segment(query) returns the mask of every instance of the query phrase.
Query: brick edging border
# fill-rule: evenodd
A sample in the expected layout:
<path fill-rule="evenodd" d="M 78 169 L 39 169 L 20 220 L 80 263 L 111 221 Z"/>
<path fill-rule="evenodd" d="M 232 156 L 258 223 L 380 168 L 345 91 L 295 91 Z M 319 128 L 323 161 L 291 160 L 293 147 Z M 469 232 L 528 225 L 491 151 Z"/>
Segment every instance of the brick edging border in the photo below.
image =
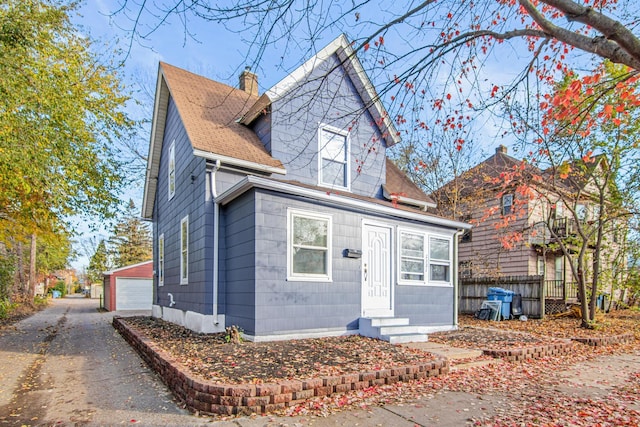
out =
<path fill-rule="evenodd" d="M 583 344 L 596 347 L 601 346 L 615 344 L 621 344 L 628 343 L 636 339 L 634 333 L 626 333 L 620 335 L 601 337 L 575 337 L 571 339 L 574 341 L 579 342 Z"/>
<path fill-rule="evenodd" d="M 392 384 L 401 381 L 417 380 L 449 373 L 449 360 L 443 357 L 430 362 L 374 371 L 300 380 L 284 380 L 276 383 L 254 384 L 218 384 L 191 376 L 188 370 L 148 339 L 127 325 L 125 320 L 115 315 L 113 319 L 113 326 L 141 357 L 160 377 L 178 399 L 184 403 L 189 410 L 202 414 L 241 415 L 249 415 L 255 413 L 267 413 L 297 405 L 313 397 L 327 396 L 337 393 L 343 393 L 378 385 Z"/>
<path fill-rule="evenodd" d="M 517 362 L 524 361 L 528 359 L 536 359 L 538 358 L 568 354 L 572 351 L 573 343 L 569 340 L 562 342 L 553 343 L 537 346 L 517 348 L 516 349 L 494 350 L 487 349 L 483 350 L 483 354 L 491 356 L 495 358 L 500 358 L 508 361 Z"/>

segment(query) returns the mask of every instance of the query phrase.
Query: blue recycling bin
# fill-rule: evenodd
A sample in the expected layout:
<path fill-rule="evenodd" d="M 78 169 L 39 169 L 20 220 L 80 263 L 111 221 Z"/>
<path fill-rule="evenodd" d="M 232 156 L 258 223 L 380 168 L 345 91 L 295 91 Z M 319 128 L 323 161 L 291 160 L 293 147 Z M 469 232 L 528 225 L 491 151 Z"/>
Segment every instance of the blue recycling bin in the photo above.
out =
<path fill-rule="evenodd" d="M 488 300 L 501 301 L 501 315 L 503 319 L 509 319 L 511 316 L 511 303 L 513 299 L 515 292 L 505 289 L 497 287 L 490 287 L 488 291 L 487 298 Z"/>
<path fill-rule="evenodd" d="M 53 290 L 52 293 L 52 297 L 55 298 L 61 298 L 61 292 L 58 290 Z"/>

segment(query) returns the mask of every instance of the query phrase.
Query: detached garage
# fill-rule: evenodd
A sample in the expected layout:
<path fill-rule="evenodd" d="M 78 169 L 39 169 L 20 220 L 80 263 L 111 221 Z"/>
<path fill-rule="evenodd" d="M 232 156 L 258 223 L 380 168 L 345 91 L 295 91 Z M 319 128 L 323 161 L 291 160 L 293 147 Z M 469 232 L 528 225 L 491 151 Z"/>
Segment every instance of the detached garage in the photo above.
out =
<path fill-rule="evenodd" d="M 110 311 L 133 310 L 151 310 L 153 294 L 153 261 L 147 261 L 145 262 L 123 267 L 104 273 L 104 308 Z"/>

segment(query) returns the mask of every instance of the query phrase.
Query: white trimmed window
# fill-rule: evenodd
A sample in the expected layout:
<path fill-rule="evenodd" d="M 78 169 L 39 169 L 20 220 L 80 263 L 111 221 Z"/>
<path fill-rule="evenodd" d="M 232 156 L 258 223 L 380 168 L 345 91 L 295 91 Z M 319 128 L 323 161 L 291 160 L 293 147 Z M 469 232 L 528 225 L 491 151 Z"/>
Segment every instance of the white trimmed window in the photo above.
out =
<path fill-rule="evenodd" d="M 319 185 L 334 188 L 338 188 L 349 189 L 350 176 L 349 157 L 350 159 L 349 138 L 348 133 L 337 128 L 326 125 L 321 125 L 319 132 Z"/>
<path fill-rule="evenodd" d="M 164 251 L 164 234 L 160 234 L 158 238 L 158 283 L 159 287 L 164 285 L 164 264 L 165 260 Z"/>
<path fill-rule="evenodd" d="M 288 280 L 297 281 L 331 281 L 331 235 L 332 221 L 331 216 L 289 209 L 288 214 L 288 243 L 287 247 L 288 253 Z"/>
<path fill-rule="evenodd" d="M 451 243 L 450 239 L 431 237 L 429 239 L 429 282 L 445 284 L 451 284 Z"/>
<path fill-rule="evenodd" d="M 450 237 L 436 236 L 416 231 L 400 230 L 398 242 L 399 266 L 399 284 L 420 285 L 451 286 L 452 282 L 451 266 L 452 254 L 452 241 Z"/>
<path fill-rule="evenodd" d="M 400 279 L 406 281 L 425 282 L 425 238 L 423 234 L 417 234 L 406 232 L 400 232 Z"/>
<path fill-rule="evenodd" d="M 168 199 L 170 200 L 174 197 L 175 193 L 176 183 L 176 178 L 175 155 L 175 139 L 171 144 L 169 148 L 169 153 L 168 176 Z"/>
<path fill-rule="evenodd" d="M 580 222 L 583 222 L 587 220 L 587 209 L 586 205 L 582 204 L 577 204 L 576 207 L 575 211 L 577 218 Z"/>
<path fill-rule="evenodd" d="M 189 235 L 189 219 L 188 215 L 181 220 L 180 237 L 181 246 L 180 269 L 180 284 L 188 284 L 188 271 L 189 267 L 188 262 Z"/>
<path fill-rule="evenodd" d="M 545 262 L 545 257 L 541 256 L 538 256 L 537 259 L 537 274 L 541 276 L 545 276 L 545 266 L 546 260 Z"/>
<path fill-rule="evenodd" d="M 504 194 L 502 197 L 502 215 L 507 215 L 512 213 L 513 207 L 513 194 Z"/>

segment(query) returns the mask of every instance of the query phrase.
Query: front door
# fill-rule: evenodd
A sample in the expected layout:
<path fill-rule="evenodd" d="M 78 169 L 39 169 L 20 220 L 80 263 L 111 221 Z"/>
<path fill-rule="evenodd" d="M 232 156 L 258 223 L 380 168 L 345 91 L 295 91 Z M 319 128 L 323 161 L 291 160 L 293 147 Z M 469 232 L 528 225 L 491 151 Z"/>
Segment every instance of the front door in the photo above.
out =
<path fill-rule="evenodd" d="M 390 227 L 364 223 L 363 228 L 362 286 L 362 317 L 393 317 L 393 296 L 391 282 L 391 252 L 392 246 L 391 241 L 392 231 Z"/>

